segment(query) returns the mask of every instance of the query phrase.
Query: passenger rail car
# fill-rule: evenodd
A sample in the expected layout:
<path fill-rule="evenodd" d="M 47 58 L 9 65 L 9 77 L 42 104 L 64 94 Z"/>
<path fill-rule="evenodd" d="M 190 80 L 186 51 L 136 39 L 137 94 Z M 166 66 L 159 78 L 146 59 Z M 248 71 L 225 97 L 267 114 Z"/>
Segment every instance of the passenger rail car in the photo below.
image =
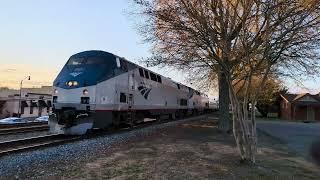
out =
<path fill-rule="evenodd" d="M 107 52 L 101 51 L 84 51 L 71 56 L 53 83 L 53 111 L 49 119 L 50 131 L 55 133 L 74 134 L 84 134 L 87 130 L 95 128 L 106 128 L 112 126 L 117 126 L 122 123 L 133 124 L 141 122 L 146 118 L 160 119 L 163 118 L 170 118 L 174 119 L 192 114 L 200 114 L 209 109 L 209 98 L 204 94 L 191 88 L 139 66 L 125 59 Z"/>

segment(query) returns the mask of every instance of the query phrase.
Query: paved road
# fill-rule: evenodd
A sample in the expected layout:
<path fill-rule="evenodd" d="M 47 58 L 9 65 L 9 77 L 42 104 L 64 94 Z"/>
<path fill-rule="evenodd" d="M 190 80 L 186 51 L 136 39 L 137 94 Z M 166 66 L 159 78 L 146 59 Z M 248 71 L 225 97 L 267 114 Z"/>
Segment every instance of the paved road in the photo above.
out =
<path fill-rule="evenodd" d="M 320 123 L 302 123 L 278 121 L 258 121 L 257 124 L 257 128 L 279 139 L 288 144 L 288 147 L 293 150 L 305 156 L 306 157 L 308 156 L 309 148 L 311 144 L 314 140 L 320 140 Z"/>

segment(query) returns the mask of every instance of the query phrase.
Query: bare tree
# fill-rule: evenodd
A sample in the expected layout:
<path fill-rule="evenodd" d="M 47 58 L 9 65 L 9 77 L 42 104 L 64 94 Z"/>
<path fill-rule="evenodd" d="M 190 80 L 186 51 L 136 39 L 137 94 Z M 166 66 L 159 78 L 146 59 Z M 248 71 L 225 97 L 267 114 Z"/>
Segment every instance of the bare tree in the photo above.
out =
<path fill-rule="evenodd" d="M 319 53 L 317 49 L 319 44 L 320 30 L 319 2 L 315 0 L 135 0 L 141 14 L 146 18 L 140 30 L 148 41 L 153 43 L 152 56 L 146 60 L 149 65 L 163 64 L 195 72 L 200 71 L 207 75 L 217 72 L 222 92 L 227 90 L 231 101 L 233 116 L 233 132 L 240 154 L 242 161 L 249 160 L 254 164 L 257 144 L 255 111 L 248 112 L 247 105 L 249 101 L 255 105 L 262 89 L 270 74 L 276 74 L 280 76 L 314 75 L 319 66 Z M 242 83 L 244 96 L 240 99 L 235 88 L 238 83 Z M 259 85 L 253 90 L 252 77 L 260 77 Z M 221 82 L 226 86 L 221 87 Z"/>

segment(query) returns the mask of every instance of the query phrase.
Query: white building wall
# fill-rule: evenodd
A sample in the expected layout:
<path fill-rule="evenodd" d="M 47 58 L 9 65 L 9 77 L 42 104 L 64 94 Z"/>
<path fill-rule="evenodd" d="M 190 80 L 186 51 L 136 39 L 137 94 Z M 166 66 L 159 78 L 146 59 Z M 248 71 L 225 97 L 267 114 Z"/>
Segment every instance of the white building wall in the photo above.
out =
<path fill-rule="evenodd" d="M 24 111 L 20 111 L 21 115 L 21 117 L 25 118 L 28 117 L 35 117 L 48 115 L 48 112 L 47 107 L 39 107 L 38 101 L 40 96 L 36 97 L 34 96 L 36 95 L 32 95 L 32 98 L 28 97 L 22 98 L 21 101 L 26 101 L 28 105 L 28 107 L 24 107 Z M 0 100 L 4 101 L 5 99 L 6 103 L 4 105 L 0 114 L 0 118 L 2 118 L 16 116 L 18 115 L 19 102 L 19 98 L 17 95 L 16 97 L 6 98 L 1 98 Z M 38 106 L 37 107 L 33 107 L 33 112 L 30 111 L 31 107 L 31 100 L 32 100 L 37 103 Z M 47 104 L 47 101 L 51 101 L 51 97 L 49 96 L 48 96 L 43 99 Z M 50 106 L 49 111 L 50 112 L 51 112 L 52 108 Z M 41 112 L 39 115 L 39 111 L 41 108 Z"/>
<path fill-rule="evenodd" d="M 30 100 L 35 100 L 38 104 L 38 100 L 41 98 L 46 101 L 51 100 L 52 88 L 51 86 L 43 86 L 40 88 L 22 88 L 21 91 L 21 97 L 22 101 L 26 101 L 28 103 L 28 107 L 24 107 L 24 113 L 20 115 L 22 116 L 20 117 L 38 117 L 39 115 L 39 107 L 34 107 L 33 109 L 33 113 L 30 113 Z M 11 89 L 5 88 L 0 88 L 0 101 L 5 101 L 5 103 L 0 111 L 0 118 L 11 117 L 18 114 L 19 102 L 19 95 L 20 91 L 18 90 Z M 41 115 L 48 115 L 47 108 L 43 108 L 41 111 Z M 51 108 L 49 108 L 49 113 L 51 110 Z"/>

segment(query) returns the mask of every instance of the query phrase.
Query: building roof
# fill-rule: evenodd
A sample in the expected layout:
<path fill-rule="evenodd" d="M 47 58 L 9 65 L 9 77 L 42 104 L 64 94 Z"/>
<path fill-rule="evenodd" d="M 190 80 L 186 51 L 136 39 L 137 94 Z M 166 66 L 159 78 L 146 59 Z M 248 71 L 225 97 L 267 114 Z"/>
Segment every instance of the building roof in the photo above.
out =
<path fill-rule="evenodd" d="M 42 86 L 39 88 L 22 88 L 21 90 L 22 96 L 23 98 L 26 94 L 43 95 L 51 95 L 52 93 L 52 86 Z M 11 97 L 16 95 L 17 96 L 21 96 L 18 94 L 20 94 L 19 90 L 6 88 L 0 88 L 0 98 L 7 97 Z"/>
<path fill-rule="evenodd" d="M 313 104 L 317 104 L 319 103 L 320 105 L 320 98 L 319 94 L 317 94 L 313 95 L 309 93 L 295 94 L 287 93 L 285 94 L 280 94 L 281 97 L 287 101 L 291 103 L 308 104 L 308 103 Z M 316 101 L 300 101 L 298 100 L 304 97 L 307 96 L 308 96 L 316 100 Z"/>
<path fill-rule="evenodd" d="M 292 102 L 297 96 L 297 94 L 293 94 L 288 93 L 284 94 L 280 94 L 281 97 L 290 102 Z"/>
<path fill-rule="evenodd" d="M 38 93 L 27 93 L 27 95 L 37 95 L 48 96 L 52 96 L 52 94 Z"/>

